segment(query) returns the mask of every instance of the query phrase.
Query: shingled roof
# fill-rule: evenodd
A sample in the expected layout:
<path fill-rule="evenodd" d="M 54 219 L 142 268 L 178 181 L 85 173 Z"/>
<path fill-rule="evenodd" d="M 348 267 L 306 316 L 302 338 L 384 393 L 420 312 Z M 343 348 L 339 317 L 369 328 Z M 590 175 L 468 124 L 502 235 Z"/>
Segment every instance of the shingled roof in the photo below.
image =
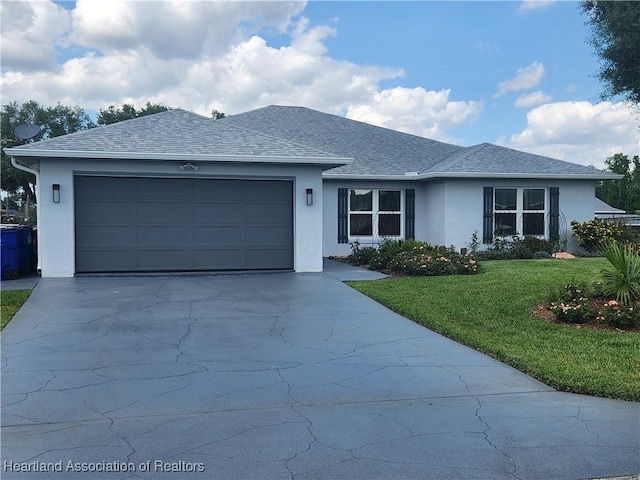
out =
<path fill-rule="evenodd" d="M 419 172 L 431 167 L 450 155 L 463 149 L 458 146 L 424 138 L 348 119 L 340 116 L 328 114 L 302 107 L 276 106 L 270 106 L 223 118 L 219 121 L 274 135 L 331 152 L 339 156 L 345 156 L 355 159 L 350 165 L 331 169 L 331 174 L 378 175 L 403 175 L 407 172 Z"/>
<path fill-rule="evenodd" d="M 351 159 L 337 159 L 334 154 L 267 134 L 248 130 L 236 125 L 222 123 L 194 113 L 179 109 L 173 109 L 164 112 L 108 125 L 24 145 L 5 150 L 10 155 L 24 157 L 117 158 L 137 159 L 218 160 L 222 157 L 231 158 L 236 157 L 253 159 L 257 161 L 270 159 L 317 160 L 321 163 L 326 163 L 328 167 L 348 163 Z"/>
<path fill-rule="evenodd" d="M 475 146 L 465 148 L 420 173 L 426 174 L 431 172 L 444 173 L 478 173 L 501 174 L 526 174 L 579 175 L 600 174 L 605 173 L 594 168 L 529 153 L 487 143 L 483 143 Z"/>
<path fill-rule="evenodd" d="M 480 176 L 509 177 L 552 177 L 602 179 L 614 179 L 620 176 L 589 167 L 486 143 L 469 147 L 458 146 L 379 127 L 302 107 L 270 106 L 221 119 L 221 121 L 257 131 L 274 135 L 332 152 L 339 156 L 354 157 L 352 164 L 324 171 L 325 179 L 334 176 L 372 177 L 383 176 L 402 176 L 407 179 L 423 179 L 441 177 L 476 177 Z"/>
<path fill-rule="evenodd" d="M 545 177 L 587 179 L 615 179 L 621 176 L 589 167 L 486 143 L 469 147 L 463 147 L 404 133 L 301 107 L 273 106 L 266 107 L 216 120 L 179 109 L 172 110 L 7 149 L 6 154 L 24 158 L 62 157 L 79 158 L 269 162 L 274 163 L 310 163 L 323 165 L 325 178 L 400 178 L 408 180 L 454 177 Z"/>

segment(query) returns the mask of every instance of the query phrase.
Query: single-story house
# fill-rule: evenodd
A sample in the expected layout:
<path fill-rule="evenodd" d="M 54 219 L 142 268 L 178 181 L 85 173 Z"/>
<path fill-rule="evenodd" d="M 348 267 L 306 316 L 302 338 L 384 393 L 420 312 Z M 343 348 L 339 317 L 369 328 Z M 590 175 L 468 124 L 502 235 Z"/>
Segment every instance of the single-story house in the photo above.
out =
<path fill-rule="evenodd" d="M 489 144 L 462 147 L 407 134 L 300 107 L 270 106 L 216 120 L 178 109 L 6 149 L 14 165 L 37 175 L 39 252 L 39 268 L 44 277 L 67 277 L 85 273 L 280 269 L 307 272 L 322 271 L 322 257 L 349 254 L 351 243 L 374 244 L 385 238 L 414 238 L 436 244 L 465 247 L 475 231 L 485 246 L 500 236 L 531 235 L 549 239 L 570 238 L 570 220 L 585 221 L 593 218 L 596 182 L 621 177 L 589 167 Z"/>

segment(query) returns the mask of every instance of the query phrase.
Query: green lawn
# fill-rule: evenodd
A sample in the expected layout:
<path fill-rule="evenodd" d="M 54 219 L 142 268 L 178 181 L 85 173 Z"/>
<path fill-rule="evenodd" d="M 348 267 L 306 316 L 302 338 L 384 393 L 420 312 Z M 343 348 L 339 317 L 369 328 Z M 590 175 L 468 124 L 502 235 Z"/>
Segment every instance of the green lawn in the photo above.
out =
<path fill-rule="evenodd" d="M 368 282 L 348 282 L 351 286 L 397 312 L 450 338 L 488 354 L 560 390 L 599 396 L 640 401 L 640 334 L 576 329 L 568 326 L 548 323 L 533 316 L 531 312 L 537 304 L 546 300 L 551 288 L 578 280 L 591 281 L 608 262 L 601 258 L 566 260 L 519 260 L 482 262 L 481 274 L 468 276 L 397 278 Z"/>
<path fill-rule="evenodd" d="M 0 292 L 0 330 L 2 330 L 9 322 L 24 303 L 31 293 L 31 290 L 10 290 Z"/>

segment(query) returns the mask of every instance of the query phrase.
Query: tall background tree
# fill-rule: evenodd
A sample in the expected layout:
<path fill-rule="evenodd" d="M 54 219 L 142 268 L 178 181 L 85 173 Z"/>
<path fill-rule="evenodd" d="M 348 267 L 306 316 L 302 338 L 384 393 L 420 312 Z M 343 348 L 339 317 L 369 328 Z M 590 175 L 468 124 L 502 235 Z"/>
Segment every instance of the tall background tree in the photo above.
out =
<path fill-rule="evenodd" d="M 22 104 L 11 102 L 2 106 L 0 118 L 1 164 L 1 189 L 8 193 L 9 197 L 25 195 L 28 202 L 35 203 L 35 177 L 31 174 L 15 168 L 11 165 L 9 156 L 5 154 L 4 149 L 20 145 L 24 143 L 16 138 L 11 124 L 12 118 L 16 125 L 31 123 L 41 126 L 41 132 L 35 137 L 28 141 L 35 141 L 67 134 L 94 127 L 95 125 L 83 109 L 77 106 L 70 106 L 59 104 L 53 107 L 45 107 L 32 100 Z"/>
<path fill-rule="evenodd" d="M 596 196 L 611 206 L 624 210 L 628 213 L 633 214 L 640 213 L 640 157 L 637 155 L 630 159 L 628 155 L 618 153 L 613 156 L 608 158 L 605 162 L 607 170 L 625 176 L 620 180 L 609 180 L 601 182 L 596 188 Z"/>
<path fill-rule="evenodd" d="M 590 25 L 592 34 L 589 40 L 594 47 L 601 60 L 601 67 L 598 75 L 604 85 L 603 98 L 610 98 L 620 96 L 640 107 L 640 1 L 619 1 L 585 0 L 582 4 L 582 9 L 588 18 L 586 24 Z"/>
<path fill-rule="evenodd" d="M 171 108 L 160 103 L 152 104 L 148 100 L 143 108 L 137 110 L 133 104 L 124 104 L 120 107 L 116 107 L 115 105 L 111 105 L 105 109 L 100 109 L 97 116 L 97 125 L 106 125 L 157 113 L 169 110 Z"/>

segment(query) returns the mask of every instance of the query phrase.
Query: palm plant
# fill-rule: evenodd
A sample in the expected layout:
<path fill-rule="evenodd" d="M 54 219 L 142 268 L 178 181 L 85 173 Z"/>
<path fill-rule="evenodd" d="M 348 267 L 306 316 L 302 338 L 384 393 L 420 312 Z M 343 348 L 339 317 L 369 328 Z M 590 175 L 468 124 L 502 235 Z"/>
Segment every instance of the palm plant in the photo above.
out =
<path fill-rule="evenodd" d="M 617 242 L 609 242 L 602 247 L 601 252 L 603 256 L 607 259 L 613 268 L 604 269 L 601 273 L 603 282 L 601 288 L 603 294 L 610 297 L 615 297 L 619 304 L 628 305 L 640 298 L 640 255 L 633 245 L 622 245 Z"/>

